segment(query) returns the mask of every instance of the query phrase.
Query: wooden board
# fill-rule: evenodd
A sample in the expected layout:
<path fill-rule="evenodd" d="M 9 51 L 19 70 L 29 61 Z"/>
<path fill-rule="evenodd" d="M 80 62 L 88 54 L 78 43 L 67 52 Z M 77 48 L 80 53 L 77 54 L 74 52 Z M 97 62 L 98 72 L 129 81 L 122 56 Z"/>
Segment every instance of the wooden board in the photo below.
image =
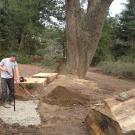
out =
<path fill-rule="evenodd" d="M 26 80 L 26 82 L 20 82 L 20 84 L 42 84 L 44 87 L 47 83 L 47 79 L 45 78 L 25 78 Z"/>
<path fill-rule="evenodd" d="M 47 82 L 49 83 L 53 81 L 57 78 L 58 74 L 59 73 L 39 73 L 34 75 L 31 77 L 36 78 L 47 78 Z"/>
<path fill-rule="evenodd" d="M 47 83 L 47 79 L 45 78 L 26 78 L 27 81 L 25 82 L 20 82 L 21 85 L 33 95 L 36 95 L 40 93 L 40 91 L 42 91 L 46 85 Z M 23 88 L 18 85 L 20 84 L 15 84 L 15 88 L 16 92 L 17 95 L 22 96 L 25 94 L 27 94 L 23 89 Z"/>

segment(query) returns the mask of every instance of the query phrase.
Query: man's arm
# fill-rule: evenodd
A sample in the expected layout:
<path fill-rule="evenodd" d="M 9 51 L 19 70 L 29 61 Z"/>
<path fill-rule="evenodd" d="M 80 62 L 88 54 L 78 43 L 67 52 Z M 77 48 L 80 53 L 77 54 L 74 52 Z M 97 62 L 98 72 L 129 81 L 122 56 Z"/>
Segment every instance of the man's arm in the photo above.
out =
<path fill-rule="evenodd" d="M 16 65 L 15 70 L 17 78 L 18 80 L 20 76 L 19 71 L 18 65 L 17 67 Z"/>
<path fill-rule="evenodd" d="M 3 67 L 0 63 L 0 70 L 3 70 Z"/>
<path fill-rule="evenodd" d="M 6 73 L 7 69 L 3 66 L 4 62 L 3 59 L 0 63 L 0 70 L 5 71 Z"/>

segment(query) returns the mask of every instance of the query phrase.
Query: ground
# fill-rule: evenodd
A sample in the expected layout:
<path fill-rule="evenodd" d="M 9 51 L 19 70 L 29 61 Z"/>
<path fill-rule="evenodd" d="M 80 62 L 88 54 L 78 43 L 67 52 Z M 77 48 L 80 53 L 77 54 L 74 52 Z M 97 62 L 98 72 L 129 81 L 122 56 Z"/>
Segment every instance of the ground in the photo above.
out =
<path fill-rule="evenodd" d="M 119 93 L 123 91 L 129 90 L 135 88 L 135 84 L 133 81 L 129 80 L 124 80 L 113 76 L 109 76 L 98 72 L 94 69 L 89 69 L 89 70 L 86 76 L 86 80 L 79 79 L 77 78 L 72 76 L 68 76 L 60 75 L 57 80 L 53 82 L 45 88 L 42 92 L 40 96 L 40 102 L 38 110 L 41 116 L 42 120 L 42 124 L 38 127 L 33 126 L 27 127 L 22 127 L 18 125 L 8 125 L 4 123 L 1 120 L 0 129 L 0 133 L 1 135 L 5 134 L 12 135 L 34 135 L 32 134 L 39 135 L 88 135 L 88 131 L 86 126 L 85 124 L 85 120 L 86 116 L 89 111 L 90 108 L 98 104 L 102 103 L 103 99 L 110 97 Z M 47 68 L 43 68 L 38 66 L 30 65 L 20 65 L 21 75 L 26 76 L 30 76 L 41 71 L 50 72 Z"/>

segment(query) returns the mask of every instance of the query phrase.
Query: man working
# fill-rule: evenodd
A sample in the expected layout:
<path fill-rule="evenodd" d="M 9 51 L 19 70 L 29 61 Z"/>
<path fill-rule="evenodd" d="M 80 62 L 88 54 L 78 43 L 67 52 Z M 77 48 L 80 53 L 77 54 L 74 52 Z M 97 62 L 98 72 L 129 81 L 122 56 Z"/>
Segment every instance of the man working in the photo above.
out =
<path fill-rule="evenodd" d="M 2 95 L 2 100 L 4 103 L 4 107 L 8 108 L 11 107 L 9 106 L 13 104 L 14 94 L 14 71 L 17 77 L 17 82 L 19 82 L 19 72 L 18 65 L 16 61 L 16 54 L 12 53 L 14 54 L 11 54 L 9 58 L 7 58 L 3 59 L 0 63 L 1 75 L 1 79 Z M 9 89 L 9 96 L 7 93 L 7 85 Z"/>

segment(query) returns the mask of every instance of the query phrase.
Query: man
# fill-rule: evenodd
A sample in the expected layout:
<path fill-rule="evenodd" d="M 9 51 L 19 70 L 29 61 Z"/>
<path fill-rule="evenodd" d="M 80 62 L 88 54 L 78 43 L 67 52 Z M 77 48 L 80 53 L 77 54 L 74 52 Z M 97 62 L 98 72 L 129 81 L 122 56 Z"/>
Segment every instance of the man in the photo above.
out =
<path fill-rule="evenodd" d="M 4 103 L 4 107 L 8 108 L 11 107 L 9 106 L 13 104 L 14 94 L 14 81 L 13 76 L 14 78 L 14 73 L 16 74 L 17 78 L 17 82 L 19 82 L 19 72 L 18 65 L 16 61 L 16 54 L 14 53 L 12 53 L 9 58 L 5 58 L 0 62 L 1 78 L 2 95 L 2 100 Z M 9 90 L 9 95 L 6 93 L 8 93 L 7 90 L 7 85 Z"/>

